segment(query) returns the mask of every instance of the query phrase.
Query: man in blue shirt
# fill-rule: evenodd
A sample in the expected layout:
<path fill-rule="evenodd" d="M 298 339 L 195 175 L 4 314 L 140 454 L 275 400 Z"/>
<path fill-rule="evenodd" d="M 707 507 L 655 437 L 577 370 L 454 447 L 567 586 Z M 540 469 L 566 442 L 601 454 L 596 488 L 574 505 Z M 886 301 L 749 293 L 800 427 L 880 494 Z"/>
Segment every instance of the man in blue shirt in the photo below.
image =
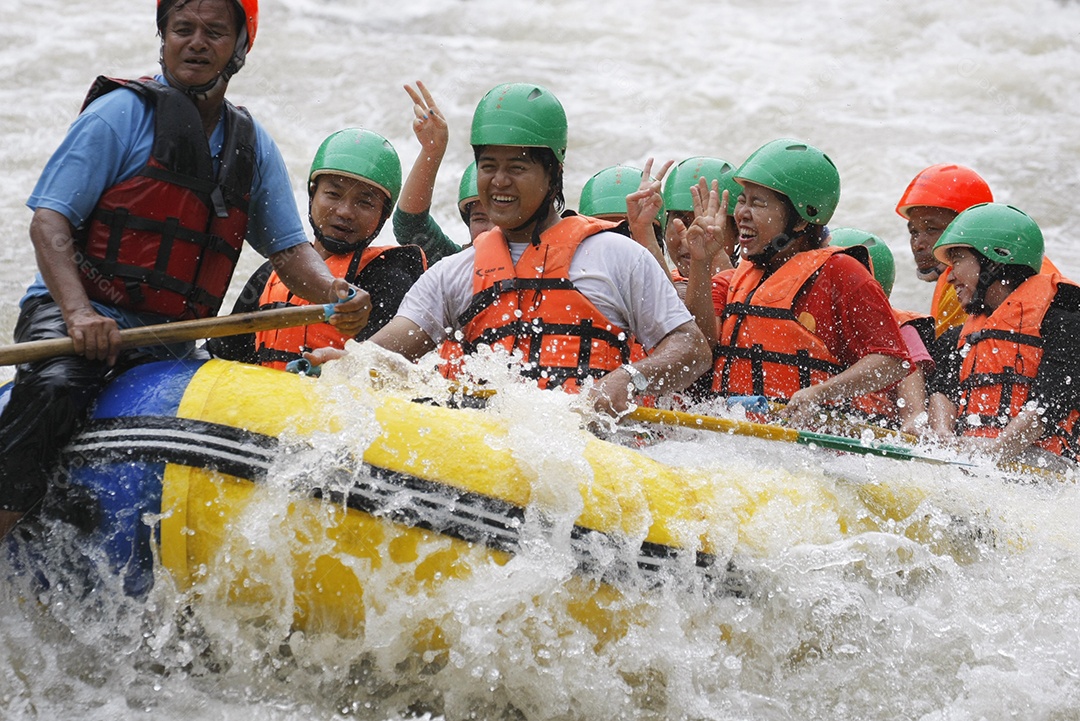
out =
<path fill-rule="evenodd" d="M 34 211 L 30 232 L 40 272 L 23 299 L 15 333 L 18 342 L 70 336 L 78 355 L 19 366 L 9 403 L 0 417 L 0 537 L 43 497 L 52 464 L 118 361 L 127 364 L 146 357 L 178 357 L 192 348 L 149 348 L 122 352 L 119 329 L 217 314 L 244 241 L 269 258 L 287 286 L 302 298 L 319 304 L 345 298 L 354 288 L 333 277 L 306 238 L 280 153 L 270 137 L 247 113 L 224 100 L 228 81 L 242 66 L 258 29 L 256 0 L 158 0 L 157 22 L 161 41 L 162 76 L 138 81 L 98 80 L 81 115 L 47 165 L 27 204 Z M 339 304 L 331 323 L 350 336 L 365 326 L 372 305 L 367 294 L 358 290 L 355 297 Z"/>

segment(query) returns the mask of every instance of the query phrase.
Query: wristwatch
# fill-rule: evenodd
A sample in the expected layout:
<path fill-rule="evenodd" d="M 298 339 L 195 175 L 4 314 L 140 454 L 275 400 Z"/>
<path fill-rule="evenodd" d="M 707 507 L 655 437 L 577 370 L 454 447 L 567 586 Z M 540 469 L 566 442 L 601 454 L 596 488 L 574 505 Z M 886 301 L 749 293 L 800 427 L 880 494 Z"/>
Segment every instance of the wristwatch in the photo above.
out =
<path fill-rule="evenodd" d="M 630 377 L 631 383 L 637 393 L 644 393 L 648 387 L 650 382 L 648 378 L 631 364 L 624 364 L 620 367 L 626 370 Z"/>

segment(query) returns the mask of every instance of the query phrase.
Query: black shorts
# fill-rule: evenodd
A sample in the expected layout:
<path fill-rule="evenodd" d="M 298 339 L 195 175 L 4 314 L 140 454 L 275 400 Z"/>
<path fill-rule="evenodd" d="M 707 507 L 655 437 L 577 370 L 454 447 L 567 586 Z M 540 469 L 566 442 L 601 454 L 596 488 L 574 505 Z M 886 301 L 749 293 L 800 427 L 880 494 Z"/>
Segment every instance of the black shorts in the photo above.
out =
<path fill-rule="evenodd" d="M 90 405 L 101 391 L 111 369 L 105 362 L 89 360 L 81 356 L 64 356 L 18 366 L 7 405 L 0 415 L 0 510 L 27 512 L 46 494 L 48 478 L 62 449 L 82 422 Z M 57 304 L 48 295 L 25 301 L 14 332 L 16 342 L 23 342 L 67 337 L 67 329 Z"/>

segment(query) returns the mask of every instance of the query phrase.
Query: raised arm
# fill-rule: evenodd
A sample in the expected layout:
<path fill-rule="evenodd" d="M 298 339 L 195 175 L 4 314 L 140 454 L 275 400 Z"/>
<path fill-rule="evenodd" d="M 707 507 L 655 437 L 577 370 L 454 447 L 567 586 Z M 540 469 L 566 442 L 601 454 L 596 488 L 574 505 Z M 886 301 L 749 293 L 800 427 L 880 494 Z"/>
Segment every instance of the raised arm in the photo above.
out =
<path fill-rule="evenodd" d="M 413 166 L 402 187 L 397 206 L 404 212 L 419 215 L 430 211 L 436 177 L 447 149 L 449 134 L 447 122 L 423 82 L 417 80 L 415 89 L 406 83 L 404 88 L 413 102 L 413 131 L 421 147 Z"/>
<path fill-rule="evenodd" d="M 719 332 L 712 294 L 712 276 L 726 267 L 731 268 L 726 249 L 728 240 L 727 206 L 730 201 L 728 192 L 718 193 L 718 182 L 713 180 L 711 189 L 705 179 L 701 177 L 699 185 L 691 188 L 695 215 L 695 219 L 688 229 L 676 218 L 676 232 L 684 233 L 691 258 L 685 302 L 711 347 L 718 342 Z"/>
<path fill-rule="evenodd" d="M 664 270 L 668 273 L 668 268 L 661 243 L 654 231 L 654 220 L 663 207 L 663 200 L 661 192 L 662 181 L 674 161 L 667 161 L 654 178 L 651 174 L 654 159 L 649 158 L 645 164 L 639 189 L 626 197 L 628 223 L 632 238 L 650 252 Z"/>

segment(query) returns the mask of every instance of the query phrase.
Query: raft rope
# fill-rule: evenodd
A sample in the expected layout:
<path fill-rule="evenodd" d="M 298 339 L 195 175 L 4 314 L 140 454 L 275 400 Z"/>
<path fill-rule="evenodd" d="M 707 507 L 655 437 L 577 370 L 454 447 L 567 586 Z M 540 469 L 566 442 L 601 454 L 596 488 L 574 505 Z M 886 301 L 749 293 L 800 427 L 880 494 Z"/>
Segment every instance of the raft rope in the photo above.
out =
<path fill-rule="evenodd" d="M 405 473 L 374 466 L 357 459 L 333 471 L 325 488 L 310 489 L 309 495 L 405 526 L 423 529 L 507 554 L 519 554 L 525 541 L 526 509 L 507 501 Z M 78 464 L 140 463 L 168 463 L 208 469 L 258 483 L 263 482 L 283 447 L 277 438 L 231 426 L 192 419 L 158 416 L 130 416 L 90 421 L 65 449 L 68 462 L 78 457 Z M 576 572 L 622 587 L 643 583 L 648 588 L 686 578 L 691 566 L 699 572 L 703 585 L 713 593 L 742 596 L 746 594 L 746 581 L 730 563 L 720 569 L 715 555 L 698 551 L 688 560 L 688 550 L 648 541 L 637 541 L 575 524 L 570 531 L 570 548 L 576 562 Z"/>

